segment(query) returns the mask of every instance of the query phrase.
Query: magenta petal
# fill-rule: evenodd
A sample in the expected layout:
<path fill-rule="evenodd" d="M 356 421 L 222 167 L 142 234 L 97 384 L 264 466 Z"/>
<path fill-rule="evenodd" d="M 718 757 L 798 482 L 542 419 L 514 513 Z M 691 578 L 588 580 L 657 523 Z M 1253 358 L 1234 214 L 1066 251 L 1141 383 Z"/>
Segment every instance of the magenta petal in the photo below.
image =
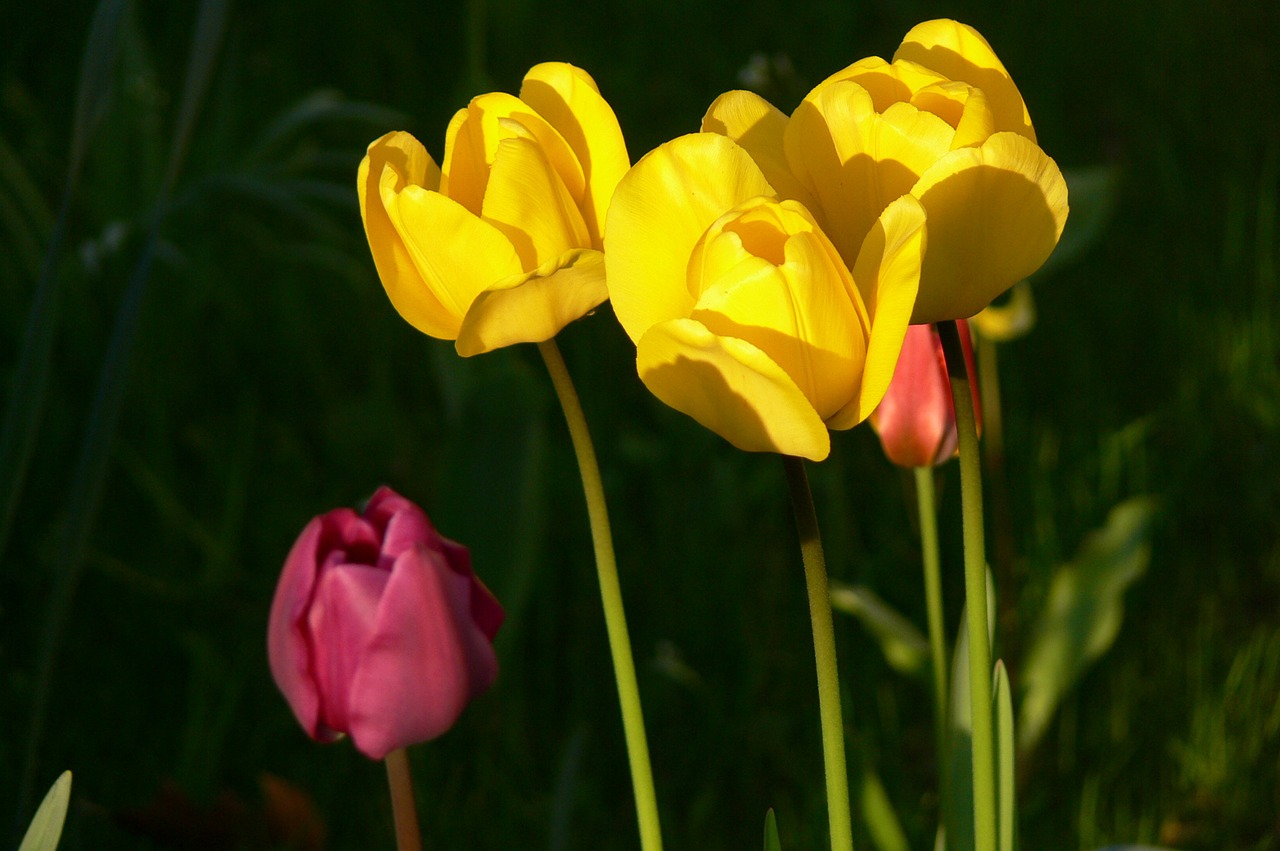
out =
<path fill-rule="evenodd" d="M 469 607 L 471 619 L 491 643 L 505 619 L 505 611 L 494 596 L 477 576 L 473 572 L 469 549 L 447 538 L 439 537 L 437 541 L 451 569 L 457 574 L 469 578 L 470 582 Z"/>
<path fill-rule="evenodd" d="M 456 609 L 449 582 L 455 575 L 438 555 L 425 547 L 418 547 L 397 558 L 379 608 L 373 637 L 366 648 L 350 692 L 348 729 L 357 748 L 371 758 L 380 759 L 394 749 L 437 737 L 452 725 L 473 693 L 472 682 L 474 678 L 491 683 L 498 667 L 492 649 L 470 622 L 466 606 Z"/>
<path fill-rule="evenodd" d="M 381 554 L 384 566 L 388 568 L 399 556 L 419 543 L 436 537 L 437 533 L 422 509 L 387 486 L 382 486 L 374 493 L 365 509 L 364 516 L 381 536 Z"/>
<path fill-rule="evenodd" d="M 379 567 L 347 564 L 332 567 L 321 573 L 307 619 L 311 632 L 315 675 L 322 697 L 319 714 L 321 732 L 349 731 L 349 698 L 364 654 L 374 635 L 380 600 L 389 584 L 390 572 Z"/>
<path fill-rule="evenodd" d="M 268 622 L 268 660 L 273 677 L 301 725 L 313 737 L 317 736 L 320 698 L 310 660 L 308 631 L 305 622 L 305 616 L 311 597 L 317 570 L 318 546 L 322 537 L 323 519 L 317 517 L 306 526 L 287 556 L 273 599 Z"/>

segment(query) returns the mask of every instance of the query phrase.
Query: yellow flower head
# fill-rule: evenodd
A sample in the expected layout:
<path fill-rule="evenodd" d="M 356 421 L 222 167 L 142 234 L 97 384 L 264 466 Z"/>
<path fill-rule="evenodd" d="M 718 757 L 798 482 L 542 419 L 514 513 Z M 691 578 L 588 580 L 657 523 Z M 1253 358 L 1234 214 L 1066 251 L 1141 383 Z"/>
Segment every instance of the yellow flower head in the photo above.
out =
<path fill-rule="evenodd" d="M 902 196 L 913 196 L 925 208 L 930 238 L 911 322 L 926 323 L 971 316 L 1008 288 L 1040 267 L 1057 243 L 1067 216 L 1067 189 L 1057 165 L 1037 146 L 1030 118 L 1018 89 L 988 44 L 973 28 L 950 20 L 934 20 L 916 26 L 907 35 L 890 63 L 876 56 L 856 62 L 816 86 L 789 118 L 751 92 L 732 91 L 715 100 L 704 118 L 702 129 L 726 135 L 747 148 L 783 198 L 797 199 L 810 208 L 843 257 L 852 264 L 868 232 L 886 208 Z"/>
<path fill-rule="evenodd" d="M 518 97 L 503 93 L 482 94 L 456 113 L 448 127 L 442 167 L 408 132 L 391 132 L 372 143 L 360 165 L 357 184 L 366 232 L 380 278 L 393 305 L 408 322 L 430 336 L 455 340 L 458 353 L 466 357 L 515 343 L 545 341 L 607 299 L 601 250 L 604 214 L 615 186 L 630 165 L 618 121 L 588 73 L 565 63 L 543 63 L 528 71 Z"/>
<path fill-rule="evenodd" d="M 618 319 L 637 346 L 637 369 L 644 383 L 660 399 L 747 451 L 770 451 L 822 460 L 830 451 L 828 428 L 849 428 L 866 418 L 878 403 L 891 379 L 915 297 L 924 242 L 924 210 L 910 195 L 890 204 L 870 227 L 850 267 L 802 203 L 781 199 L 744 148 L 719 134 L 699 133 L 672 140 L 644 157 L 619 184 L 610 208 L 606 252 L 610 298 Z"/>

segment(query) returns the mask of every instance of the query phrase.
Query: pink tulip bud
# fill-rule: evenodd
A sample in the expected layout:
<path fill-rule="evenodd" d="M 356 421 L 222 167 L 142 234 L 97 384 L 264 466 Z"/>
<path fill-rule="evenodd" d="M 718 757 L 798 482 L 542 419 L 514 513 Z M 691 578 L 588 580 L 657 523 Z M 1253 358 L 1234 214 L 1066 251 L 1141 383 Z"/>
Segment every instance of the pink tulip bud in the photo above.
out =
<path fill-rule="evenodd" d="M 870 420 L 879 435 L 886 455 L 895 464 L 905 467 L 921 467 L 941 464 L 955 455 L 957 448 L 956 421 L 947 368 L 939 335 L 933 325 L 911 325 L 908 329 L 890 386 Z M 958 325 L 970 377 L 970 384 L 976 417 L 980 429 L 981 411 L 970 335 L 967 323 L 961 319 Z"/>
<path fill-rule="evenodd" d="M 273 676 L 307 734 L 325 742 L 349 733 L 360 752 L 375 760 L 403 746 L 433 739 L 450 728 L 468 702 L 490 688 L 498 671 L 492 641 L 505 616 L 500 605 L 472 571 L 468 549 L 439 535 L 421 509 L 385 486 L 372 496 L 362 516 L 345 507 L 314 518 L 303 531 L 286 559 L 271 609 L 268 631 L 268 655 Z"/>

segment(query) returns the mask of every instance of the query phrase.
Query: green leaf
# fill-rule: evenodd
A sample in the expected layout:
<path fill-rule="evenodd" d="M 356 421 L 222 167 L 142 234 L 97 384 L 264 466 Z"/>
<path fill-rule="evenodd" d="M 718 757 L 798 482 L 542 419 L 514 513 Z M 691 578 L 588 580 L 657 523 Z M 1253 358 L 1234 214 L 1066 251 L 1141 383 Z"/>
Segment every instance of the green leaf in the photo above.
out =
<path fill-rule="evenodd" d="M 1097 851 L 1173 851 L 1173 849 L 1162 847 L 1143 845 L 1126 845 L 1110 845 L 1097 849 Z"/>
<path fill-rule="evenodd" d="M 1066 169 L 1062 171 L 1068 187 L 1070 210 L 1063 233 L 1054 252 L 1032 278 L 1039 280 L 1067 266 L 1081 257 L 1098 242 L 1114 212 L 1120 181 L 1120 170 L 1114 166 L 1097 165 Z"/>
<path fill-rule="evenodd" d="M 17 851 L 52 851 L 57 848 L 61 835 L 69 802 L 72 778 L 71 771 L 64 771 L 50 788 L 35 814 Z"/>
<path fill-rule="evenodd" d="M 1014 729 L 1014 719 L 1008 674 L 1002 660 L 997 660 L 994 667 L 993 684 L 993 703 L 997 775 L 997 834 L 999 851 L 1014 851 L 1017 839 L 1016 808 L 1016 753 Z"/>
<path fill-rule="evenodd" d="M 912 622 L 892 608 L 866 587 L 840 585 L 833 582 L 830 592 L 832 608 L 856 617 L 878 642 L 887 661 L 898 672 L 927 681 L 929 676 L 929 649 L 927 640 L 923 634 Z"/>
<path fill-rule="evenodd" d="M 764 829 L 764 851 L 782 851 L 782 848 L 778 832 L 774 810 L 771 807 L 766 813 Z"/>
<path fill-rule="evenodd" d="M 945 851 L 974 851 L 972 738 L 971 693 L 969 674 L 969 649 L 967 605 L 961 611 L 956 641 L 954 645 L 948 721 L 947 787 L 943 805 L 943 828 L 946 838 Z M 989 641 L 994 634 L 995 592 L 990 570 L 987 570 L 987 605 Z"/>
<path fill-rule="evenodd" d="M 858 795 L 859 805 L 864 823 L 871 835 L 872 841 L 878 851 L 909 851 L 909 845 L 903 828 L 883 785 L 877 773 L 865 760 L 861 760 Z"/>
<path fill-rule="evenodd" d="M 1063 698 L 1083 674 L 1114 642 L 1123 618 L 1123 594 L 1146 570 L 1150 556 L 1149 535 L 1157 504 L 1152 498 L 1136 497 L 1113 508 L 1104 527 L 1086 536 L 1073 560 L 1059 567 L 1051 582 L 1044 611 L 1035 624 L 1021 675 L 1021 701 L 1018 718 L 1019 750 L 1028 751 L 1039 741 Z"/>

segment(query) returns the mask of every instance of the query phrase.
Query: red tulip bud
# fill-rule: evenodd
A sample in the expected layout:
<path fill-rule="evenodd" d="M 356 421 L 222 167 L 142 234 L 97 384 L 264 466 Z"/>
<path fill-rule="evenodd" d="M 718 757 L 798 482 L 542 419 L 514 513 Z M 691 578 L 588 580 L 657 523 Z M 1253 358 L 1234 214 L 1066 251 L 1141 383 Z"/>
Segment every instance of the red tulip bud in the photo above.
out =
<path fill-rule="evenodd" d="M 377 760 L 393 750 L 440 736 L 454 723 L 466 704 L 491 686 L 498 672 L 492 641 L 505 615 L 500 605 L 472 571 L 468 549 L 439 535 L 421 509 L 385 486 L 374 494 L 362 515 L 344 507 L 315 518 L 305 528 L 286 559 L 271 609 L 268 631 L 268 654 L 273 677 L 308 735 L 324 742 L 348 733 L 359 751 Z"/>
<path fill-rule="evenodd" d="M 938 333 L 932 325 L 913 325 L 908 328 L 891 384 L 870 420 L 879 435 L 886 455 L 895 464 L 905 467 L 921 467 L 941 464 L 956 454 L 957 442 L 955 415 L 947 369 Z M 969 375 L 975 413 L 980 429 L 981 413 L 971 339 L 967 323 L 961 319 L 958 324 Z"/>

